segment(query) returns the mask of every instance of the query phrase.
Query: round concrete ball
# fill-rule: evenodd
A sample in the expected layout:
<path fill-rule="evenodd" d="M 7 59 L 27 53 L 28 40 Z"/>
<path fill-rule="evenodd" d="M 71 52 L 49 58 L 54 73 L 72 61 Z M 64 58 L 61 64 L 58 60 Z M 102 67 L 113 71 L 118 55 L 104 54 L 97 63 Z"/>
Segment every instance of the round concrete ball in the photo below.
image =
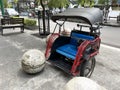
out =
<path fill-rule="evenodd" d="M 65 86 L 63 90 L 107 90 L 105 88 L 99 85 L 94 81 L 88 78 L 84 77 L 76 77 L 72 79 L 65 85 Z"/>
<path fill-rule="evenodd" d="M 22 68 L 26 73 L 33 74 L 40 72 L 44 67 L 45 65 L 45 57 L 43 53 L 39 50 L 33 49 L 30 50 L 24 53 L 24 55 L 22 57 L 22 61 L 21 62 Z"/>

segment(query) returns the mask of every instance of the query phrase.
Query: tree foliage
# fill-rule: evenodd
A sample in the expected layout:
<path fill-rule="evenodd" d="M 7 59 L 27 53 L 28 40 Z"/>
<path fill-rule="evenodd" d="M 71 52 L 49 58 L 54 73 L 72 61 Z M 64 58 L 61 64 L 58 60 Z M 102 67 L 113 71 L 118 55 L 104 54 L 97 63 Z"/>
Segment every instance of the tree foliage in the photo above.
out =
<path fill-rule="evenodd" d="M 40 4 L 40 0 L 35 0 L 35 5 L 39 6 Z M 48 5 L 49 0 L 42 0 L 44 4 L 46 1 Z"/>
<path fill-rule="evenodd" d="M 66 7 L 69 3 L 69 1 L 67 0 L 49 0 L 48 6 L 52 8 L 54 7 L 55 8 L 59 8 Z"/>
<path fill-rule="evenodd" d="M 8 5 L 8 0 L 3 0 L 4 8 L 11 7 L 13 6 L 12 3 L 9 3 Z M 18 2 L 18 0 L 13 0 L 14 4 L 17 4 Z"/>
<path fill-rule="evenodd" d="M 16 5 L 18 2 L 18 0 L 13 0 Z"/>
<path fill-rule="evenodd" d="M 7 8 L 8 6 L 8 0 L 3 0 L 4 8 Z"/>
<path fill-rule="evenodd" d="M 105 4 L 105 0 L 98 0 L 98 4 Z"/>
<path fill-rule="evenodd" d="M 85 6 L 90 6 L 90 7 L 94 5 L 95 1 L 93 0 L 77 0 L 77 3 L 82 6 L 84 7 Z"/>
<path fill-rule="evenodd" d="M 112 4 L 114 5 L 118 3 L 116 2 L 119 0 L 112 0 Z"/>
<path fill-rule="evenodd" d="M 35 0 L 35 5 L 39 6 L 40 4 L 40 0 Z"/>
<path fill-rule="evenodd" d="M 118 0 L 98 0 L 98 4 L 102 4 L 107 5 L 110 4 L 108 3 L 112 1 L 112 4 L 115 5 L 116 5 Z"/>

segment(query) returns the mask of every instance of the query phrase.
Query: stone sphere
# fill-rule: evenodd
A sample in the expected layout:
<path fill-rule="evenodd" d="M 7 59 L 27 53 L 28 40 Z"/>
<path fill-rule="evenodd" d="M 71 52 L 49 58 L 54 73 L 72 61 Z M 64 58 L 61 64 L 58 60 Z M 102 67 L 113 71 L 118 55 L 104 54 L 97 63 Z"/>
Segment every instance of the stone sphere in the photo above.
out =
<path fill-rule="evenodd" d="M 40 72 L 44 67 L 45 65 L 45 57 L 43 53 L 39 50 L 33 49 L 30 50 L 24 53 L 24 55 L 22 57 L 22 61 L 21 62 L 22 68 L 26 73 L 33 74 Z"/>
<path fill-rule="evenodd" d="M 65 86 L 63 90 L 107 90 L 105 88 L 99 85 L 94 81 L 88 78 L 84 77 L 76 77 L 72 79 L 65 85 Z"/>

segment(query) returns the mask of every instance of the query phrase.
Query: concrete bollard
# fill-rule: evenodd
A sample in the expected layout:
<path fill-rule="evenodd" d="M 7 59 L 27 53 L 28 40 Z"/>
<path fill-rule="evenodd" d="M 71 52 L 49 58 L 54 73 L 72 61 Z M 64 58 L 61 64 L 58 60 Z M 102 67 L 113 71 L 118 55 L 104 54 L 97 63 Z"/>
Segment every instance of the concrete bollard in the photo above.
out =
<path fill-rule="evenodd" d="M 107 90 L 105 88 L 97 84 L 97 83 L 90 79 L 85 77 L 76 77 L 72 79 L 65 85 L 65 86 L 63 90 Z"/>
<path fill-rule="evenodd" d="M 43 53 L 39 50 L 35 49 L 32 49 L 24 53 L 24 56 L 23 54 L 21 62 L 22 68 L 26 73 L 33 74 L 40 72 L 44 67 L 45 65 L 45 57 Z"/>

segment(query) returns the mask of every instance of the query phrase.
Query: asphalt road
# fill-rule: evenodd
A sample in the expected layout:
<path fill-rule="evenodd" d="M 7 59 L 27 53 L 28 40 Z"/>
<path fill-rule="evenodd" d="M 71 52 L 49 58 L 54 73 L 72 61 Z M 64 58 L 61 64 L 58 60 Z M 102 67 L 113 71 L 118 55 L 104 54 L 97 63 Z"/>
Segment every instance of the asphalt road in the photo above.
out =
<path fill-rule="evenodd" d="M 24 53 L 25 52 L 30 49 L 38 49 L 42 51 L 44 53 L 46 45 L 45 40 L 45 38 L 41 38 L 34 35 L 32 34 L 38 34 L 38 30 L 31 31 L 29 30 L 25 30 L 25 33 L 18 33 L 21 31 L 17 29 L 13 30 L 7 29 L 9 30 L 4 30 L 5 34 L 4 36 L 0 36 L 0 90 L 62 90 L 62 89 L 64 86 L 72 77 L 67 74 L 61 70 L 53 66 L 47 62 L 45 68 L 42 72 L 35 75 L 29 75 L 22 71 L 21 66 L 21 58 Z M 96 64 L 95 69 L 91 77 L 91 79 L 95 81 L 99 84 L 103 86 L 109 90 L 120 90 L 120 86 L 119 88 L 120 82 L 120 49 L 118 48 L 108 46 L 104 45 L 101 44 L 100 52 L 96 57 Z M 102 36 L 103 40 L 104 39 L 103 37 L 105 36 Z"/>
<path fill-rule="evenodd" d="M 101 30 L 101 35 L 102 43 L 108 45 L 115 47 L 120 48 L 120 27 L 104 26 L 103 27 Z"/>

